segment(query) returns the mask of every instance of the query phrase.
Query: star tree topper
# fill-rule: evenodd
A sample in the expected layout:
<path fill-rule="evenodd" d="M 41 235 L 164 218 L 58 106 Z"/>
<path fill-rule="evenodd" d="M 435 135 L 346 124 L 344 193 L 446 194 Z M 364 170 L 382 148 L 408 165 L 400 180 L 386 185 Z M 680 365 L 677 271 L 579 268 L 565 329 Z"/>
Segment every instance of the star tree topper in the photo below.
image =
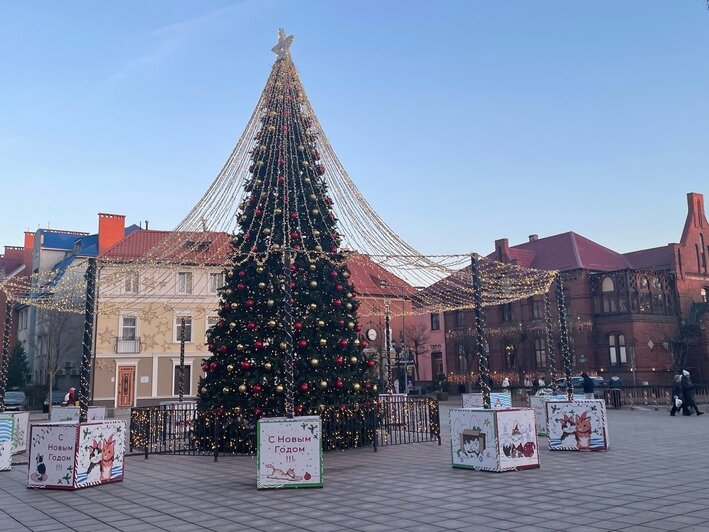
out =
<path fill-rule="evenodd" d="M 290 35 L 286 37 L 284 28 L 279 28 L 279 39 L 277 44 L 272 48 L 272 52 L 273 52 L 277 55 L 278 59 L 281 59 L 289 57 L 289 50 L 292 43 L 294 39 L 294 35 Z"/>

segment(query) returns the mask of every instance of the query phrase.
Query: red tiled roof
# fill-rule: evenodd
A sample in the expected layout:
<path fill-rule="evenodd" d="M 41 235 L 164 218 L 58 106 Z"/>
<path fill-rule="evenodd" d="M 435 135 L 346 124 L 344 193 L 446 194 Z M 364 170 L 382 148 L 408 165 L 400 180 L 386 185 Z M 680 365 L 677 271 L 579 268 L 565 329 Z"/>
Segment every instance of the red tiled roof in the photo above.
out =
<path fill-rule="evenodd" d="M 641 250 L 623 254 L 634 269 L 659 270 L 669 270 L 673 269 L 673 254 L 669 246 L 660 247 Z"/>
<path fill-rule="evenodd" d="M 153 258 L 157 261 L 196 264 L 226 265 L 232 252 L 229 233 L 220 232 L 195 233 L 146 230 L 140 229 L 135 231 L 101 254 L 99 259 L 118 262 Z M 347 264 L 351 274 L 351 279 L 359 293 L 365 295 L 399 297 L 403 295 L 410 297 L 417 293 L 416 289 L 392 273 L 372 261 L 368 256 L 353 252 L 349 254 Z M 199 243 L 211 243 L 206 249 L 199 251 Z M 185 246 L 189 242 L 191 246 Z"/>
<path fill-rule="evenodd" d="M 630 264 L 623 255 L 590 240 L 573 232 L 568 232 L 509 247 L 510 259 L 517 259 L 520 266 L 537 269 L 565 271 L 577 269 L 587 269 L 593 271 L 610 271 L 631 268 Z M 495 254 L 490 254 L 489 258 L 496 259 Z"/>

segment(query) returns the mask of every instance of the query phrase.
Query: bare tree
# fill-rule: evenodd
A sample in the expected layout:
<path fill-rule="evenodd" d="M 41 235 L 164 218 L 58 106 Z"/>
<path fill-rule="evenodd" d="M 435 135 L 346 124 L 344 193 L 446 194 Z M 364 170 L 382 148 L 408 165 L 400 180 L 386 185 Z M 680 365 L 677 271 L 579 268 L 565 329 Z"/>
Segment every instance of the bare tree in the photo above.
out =
<path fill-rule="evenodd" d="M 82 317 L 78 314 L 53 310 L 38 309 L 36 334 L 29 339 L 35 353 L 35 359 L 40 361 L 39 367 L 46 372 L 49 389 L 49 406 L 51 415 L 52 394 L 56 383 L 56 377 L 61 367 L 61 362 L 72 359 L 80 358 L 82 337 Z"/>

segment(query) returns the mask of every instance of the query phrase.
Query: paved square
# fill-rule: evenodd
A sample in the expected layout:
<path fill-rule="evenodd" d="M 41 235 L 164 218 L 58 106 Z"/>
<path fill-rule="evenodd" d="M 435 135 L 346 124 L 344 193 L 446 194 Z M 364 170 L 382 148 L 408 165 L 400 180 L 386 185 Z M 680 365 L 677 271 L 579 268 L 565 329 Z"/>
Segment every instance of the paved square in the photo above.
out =
<path fill-rule="evenodd" d="M 441 530 L 709 530 L 709 417 L 670 417 L 666 411 L 608 411 L 611 451 L 604 453 L 549 452 L 545 438 L 541 438 L 541 469 L 493 474 L 452 468 L 445 423 L 442 447 L 433 443 L 384 447 L 324 454 L 325 488 L 258 492 L 255 488 L 256 459 L 249 457 L 220 458 L 217 464 L 209 457 L 171 456 L 127 457 L 124 482 L 71 492 L 25 489 L 26 466 L 16 466 L 12 471 L 0 473 L 0 531 L 119 530 L 128 531 L 261 530 L 265 531 L 292 530 L 430 531 Z M 452 401 L 441 406 L 442 422 L 447 422 L 448 408 L 460 404 Z"/>

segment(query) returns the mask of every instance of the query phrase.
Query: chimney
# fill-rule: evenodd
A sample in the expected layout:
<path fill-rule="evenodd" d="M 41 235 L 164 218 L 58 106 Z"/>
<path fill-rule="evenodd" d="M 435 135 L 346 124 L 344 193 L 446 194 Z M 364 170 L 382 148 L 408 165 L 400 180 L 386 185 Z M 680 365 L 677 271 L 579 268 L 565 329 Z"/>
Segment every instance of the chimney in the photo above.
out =
<path fill-rule="evenodd" d="M 509 242 L 507 238 L 495 240 L 496 260 L 500 262 L 509 262 Z"/>
<path fill-rule="evenodd" d="M 99 250 L 99 254 L 102 253 L 124 238 L 125 234 L 125 216 L 113 214 L 99 213 L 99 227 L 98 232 Z"/>
<path fill-rule="evenodd" d="M 533 234 L 529 235 L 529 242 L 533 242 L 538 240 L 538 238 L 539 238 L 537 234 Z"/>
<path fill-rule="evenodd" d="M 700 228 L 704 228 L 706 220 L 705 215 L 703 201 L 703 195 L 699 193 L 687 193 L 688 213 L 691 216 L 694 226 Z"/>
<path fill-rule="evenodd" d="M 33 257 L 33 253 L 35 233 L 28 231 L 24 231 L 24 245 L 23 262 L 27 271 L 29 271 L 32 269 Z"/>

